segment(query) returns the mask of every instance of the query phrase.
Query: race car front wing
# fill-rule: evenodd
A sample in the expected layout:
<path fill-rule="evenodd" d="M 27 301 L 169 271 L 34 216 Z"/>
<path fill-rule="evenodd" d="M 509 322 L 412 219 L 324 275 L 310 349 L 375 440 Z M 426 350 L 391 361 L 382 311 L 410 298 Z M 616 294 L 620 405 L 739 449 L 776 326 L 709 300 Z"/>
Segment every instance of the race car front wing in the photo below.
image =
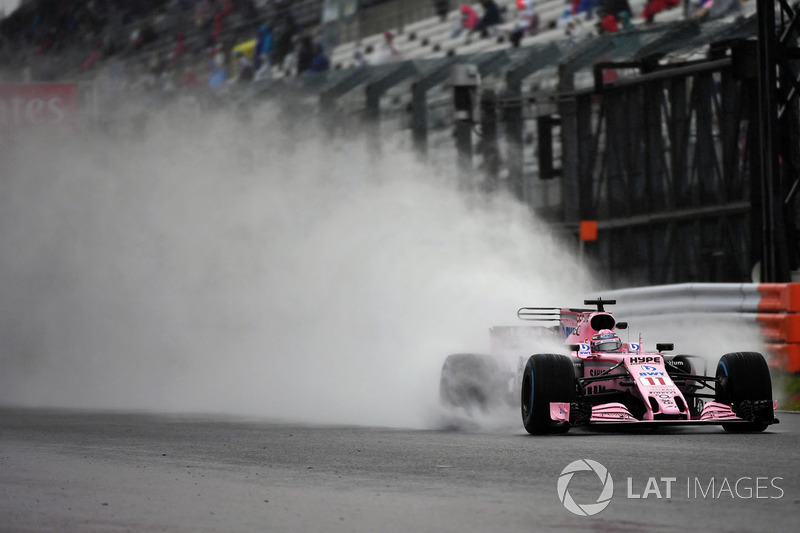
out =
<path fill-rule="evenodd" d="M 553 422 L 562 423 L 568 423 L 572 426 L 599 424 L 614 424 L 654 426 L 675 425 L 711 425 L 745 423 L 762 422 L 768 424 L 778 424 L 779 420 L 768 414 L 777 408 L 777 403 L 769 400 L 761 401 L 743 401 L 735 410 L 732 406 L 712 401 L 705 404 L 699 418 L 679 418 L 648 420 L 640 420 L 633 416 L 624 404 L 616 402 L 594 405 L 587 402 L 550 402 L 550 417 Z"/>

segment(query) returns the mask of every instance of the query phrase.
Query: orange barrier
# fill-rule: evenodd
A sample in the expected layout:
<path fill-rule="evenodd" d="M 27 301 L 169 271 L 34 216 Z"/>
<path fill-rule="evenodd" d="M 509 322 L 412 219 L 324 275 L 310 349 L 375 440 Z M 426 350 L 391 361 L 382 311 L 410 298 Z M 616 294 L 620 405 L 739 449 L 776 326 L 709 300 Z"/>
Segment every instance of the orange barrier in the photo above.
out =
<path fill-rule="evenodd" d="M 800 283 L 764 283 L 758 285 L 758 292 L 762 295 L 758 307 L 759 311 L 764 312 L 800 312 Z"/>
<path fill-rule="evenodd" d="M 770 366 L 794 373 L 800 373 L 800 283 L 768 283 L 757 285 L 760 298 L 756 320 L 760 324 L 762 335 L 767 343 L 767 348 L 771 356 L 769 362 Z"/>
<path fill-rule="evenodd" d="M 756 318 L 761 327 L 761 331 L 765 340 L 769 342 L 784 342 L 789 343 L 800 342 L 800 314 L 775 313 L 771 314 L 759 313 Z"/>
<path fill-rule="evenodd" d="M 769 366 L 780 369 L 792 373 L 800 373 L 800 344 L 779 344 L 769 343 L 767 348 L 772 356 L 769 360 Z"/>

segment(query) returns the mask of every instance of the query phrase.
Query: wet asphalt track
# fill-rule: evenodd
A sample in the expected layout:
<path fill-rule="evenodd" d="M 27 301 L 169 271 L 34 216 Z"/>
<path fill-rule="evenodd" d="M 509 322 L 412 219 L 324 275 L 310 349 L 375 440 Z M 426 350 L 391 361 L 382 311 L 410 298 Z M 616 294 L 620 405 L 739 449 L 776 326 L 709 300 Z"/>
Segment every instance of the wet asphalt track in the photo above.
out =
<path fill-rule="evenodd" d="M 709 427 L 629 434 L 574 431 L 565 436 L 533 438 L 513 427 L 504 432 L 398 430 L 350 427 L 311 427 L 268 422 L 143 415 L 0 409 L 0 530 L 5 531 L 467 531 L 798 531 L 800 520 L 800 414 L 779 413 L 781 423 L 763 434 L 739 435 Z M 556 481 L 566 464 L 585 457 L 605 464 L 614 481 L 614 495 L 607 508 L 594 517 L 572 515 L 559 503 Z M 602 485 L 594 473 L 577 473 L 567 488 L 577 503 L 595 503 Z M 661 478 L 673 478 L 669 500 Z M 650 482 L 649 498 L 628 498 L 645 493 Z"/>

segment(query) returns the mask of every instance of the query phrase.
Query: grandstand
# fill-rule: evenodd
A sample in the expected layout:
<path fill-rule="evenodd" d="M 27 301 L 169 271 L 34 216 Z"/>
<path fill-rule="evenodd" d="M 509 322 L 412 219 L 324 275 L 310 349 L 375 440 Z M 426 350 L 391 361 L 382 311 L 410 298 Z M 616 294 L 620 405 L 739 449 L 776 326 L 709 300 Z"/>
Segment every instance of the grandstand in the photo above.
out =
<path fill-rule="evenodd" d="M 759 165 L 755 134 L 759 107 L 754 45 L 758 29 L 755 0 L 743 1 L 735 13 L 711 19 L 686 15 L 682 7 L 664 11 L 649 25 L 639 16 L 645 0 L 631 0 L 634 27 L 598 35 L 593 19 L 578 15 L 582 32 L 567 34 L 560 22 L 566 4 L 561 0 L 543 0 L 538 4 L 539 30 L 514 48 L 506 37 L 514 22 L 512 0 L 501 0 L 507 16 L 494 36 L 450 36 L 458 16 L 455 6 L 442 21 L 433 11 L 432 1 L 363 2 L 360 17 L 340 22 L 342 42 L 330 48 L 331 70 L 298 77 L 276 65 L 271 78 L 245 84 L 227 84 L 214 90 L 195 87 L 185 93 L 211 107 L 232 106 L 245 111 L 261 101 L 277 101 L 282 125 L 312 122 L 336 137 L 365 142 L 375 154 L 389 147 L 413 148 L 432 166 L 451 174 L 463 171 L 462 159 L 473 169 L 459 177 L 475 188 L 506 189 L 566 233 L 574 231 L 579 218 L 599 219 L 601 235 L 623 231 L 635 251 L 650 250 L 620 264 L 612 249 L 595 251 L 610 272 L 622 272 L 654 284 L 688 281 L 742 281 L 750 278 L 751 244 L 747 237 L 750 211 L 762 208 L 749 196 L 751 175 Z M 95 109 L 115 110 L 120 96 L 113 81 L 120 69 L 123 77 L 139 74 L 159 55 L 163 64 L 173 45 L 169 39 L 158 39 L 136 50 L 124 49 L 83 73 L 61 60 L 62 78 L 77 80 L 92 94 Z M 468 149 L 454 144 L 454 88 L 449 75 L 457 64 L 473 64 L 482 79 L 472 107 L 482 110 L 467 126 L 476 130 Z M 256 26 L 275 15 L 267 11 L 252 19 L 237 13 L 215 44 L 227 52 L 243 40 L 252 38 Z M 322 27 L 321 1 L 296 1 L 290 6 L 308 9 L 308 30 L 320 39 L 328 38 L 329 23 Z M 194 58 L 202 69 L 209 63 L 207 28 L 189 34 Z M 385 31 L 392 31 L 400 55 L 379 62 L 367 52 L 382 45 Z M 149 90 L 143 115 L 159 108 L 158 90 Z M 355 65 L 355 51 L 364 54 L 367 65 Z M 175 96 L 175 89 L 162 95 L 164 103 Z M 797 116 L 797 103 L 783 116 Z"/>
<path fill-rule="evenodd" d="M 574 68 L 574 78 L 569 82 L 572 89 L 590 87 L 594 82 L 592 63 L 604 59 L 622 61 L 632 59 L 649 47 L 658 46 L 666 50 L 661 62 L 682 61 L 705 56 L 710 43 L 730 29 L 745 24 L 747 36 L 755 35 L 754 16 L 755 2 L 745 2 L 740 14 L 702 23 L 693 20 L 684 21 L 683 9 L 677 8 L 660 13 L 655 24 L 646 25 L 638 16 L 633 29 L 605 35 L 600 42 L 589 20 L 584 22 L 586 28 L 580 40 L 570 40 L 562 27 L 558 27 L 557 20 L 563 16 L 563 0 L 545 0 L 539 4 L 540 31 L 523 39 L 521 48 L 513 49 L 505 36 L 516 21 L 508 15 L 497 36 L 488 38 L 477 36 L 452 38 L 451 33 L 459 12 L 452 9 L 444 21 L 433 15 L 400 28 L 390 27 L 401 54 L 394 68 L 386 64 L 359 79 L 352 55 L 358 50 L 365 54 L 369 47 L 377 48 L 384 39 L 383 30 L 337 46 L 332 53 L 332 64 L 340 75 L 329 74 L 325 82 L 315 83 L 313 87 L 326 86 L 341 94 L 327 104 L 333 103 L 348 114 L 365 108 L 367 96 L 362 89 L 397 70 L 398 81 L 389 87 L 379 100 L 382 114 L 400 116 L 413 104 L 412 85 L 422 78 L 433 75 L 440 69 L 448 69 L 455 62 L 476 62 L 480 65 L 485 87 L 503 89 L 507 73 L 544 50 L 549 54 L 543 65 L 524 77 L 520 93 L 555 91 L 562 81 L 558 71 L 568 59 L 576 66 L 574 58 L 588 51 L 590 58 Z M 434 84 L 426 95 L 432 107 L 450 105 L 449 88 L 443 79 Z M 601 41 L 611 50 L 606 54 L 591 55 Z M 634 0 L 631 4 L 634 11 L 641 11 L 645 0 Z M 511 13 L 515 2 L 505 1 L 506 13 Z M 404 64 L 406 75 L 399 72 Z M 618 71 L 618 75 L 625 77 L 626 72 Z"/>
<path fill-rule="evenodd" d="M 335 68 L 351 68 L 355 66 L 353 57 L 356 50 L 366 55 L 367 48 L 377 49 L 383 41 L 383 30 L 391 31 L 397 35 L 396 44 L 404 59 L 434 58 L 452 55 L 464 55 L 499 50 L 510 47 L 507 36 L 516 22 L 516 2 L 512 0 L 501 0 L 497 3 L 504 9 L 505 19 L 499 28 L 498 35 L 483 38 L 479 35 L 451 37 L 452 31 L 460 17 L 458 9 L 452 9 L 444 21 L 433 15 L 403 27 L 389 26 L 363 38 L 350 41 L 337 46 L 331 58 Z M 568 40 L 564 27 L 558 22 L 564 18 L 565 0 L 543 0 L 535 4 L 539 19 L 539 31 L 534 35 L 526 36 L 522 42 L 523 46 Z M 656 26 L 686 19 L 686 11 L 682 6 L 660 12 L 655 18 Z M 588 19 L 584 13 L 572 17 L 581 27 L 584 38 L 596 33 L 594 26 L 598 19 L 596 15 Z M 643 27 L 646 21 L 639 16 L 648 0 L 630 0 L 630 5 L 633 11 L 632 21 L 636 27 Z M 757 3 L 753 0 L 741 2 L 741 8 L 734 16 L 746 16 L 755 12 Z M 476 4 L 474 8 L 480 12 L 480 7 Z"/>
<path fill-rule="evenodd" d="M 0 23 L 0 61 L 6 78 L 24 75 L 32 80 L 59 79 L 78 79 L 87 77 L 86 63 L 98 43 L 103 43 L 95 69 L 110 61 L 121 60 L 129 64 L 153 62 L 153 56 L 160 56 L 162 63 L 173 52 L 176 35 L 186 35 L 186 46 L 196 56 L 202 56 L 205 49 L 219 42 L 229 51 L 240 42 L 253 38 L 259 24 L 274 22 L 280 9 L 289 9 L 300 30 L 326 42 L 330 48 L 330 63 L 334 69 L 348 69 L 356 66 L 354 55 L 357 50 L 370 62 L 369 49 L 378 50 L 383 41 L 383 31 L 392 31 L 402 60 L 429 59 L 459 55 L 464 56 L 509 48 L 508 33 L 516 22 L 515 0 L 498 0 L 505 18 L 496 35 L 483 38 L 477 34 L 451 37 L 452 30 L 459 19 L 458 2 L 451 2 L 451 9 L 444 21 L 439 19 L 430 0 L 361 0 L 357 17 L 335 21 L 337 30 L 332 38 L 328 35 L 330 23 L 323 26 L 323 0 L 287 0 L 283 2 L 233 0 L 232 10 L 213 39 L 214 21 L 198 24 L 197 2 L 170 0 L 147 0 L 125 9 L 111 9 L 114 4 L 84 0 L 66 3 L 73 14 L 67 31 L 57 25 L 45 7 L 64 3 L 30 0 Z M 565 0 L 541 0 L 535 5 L 540 20 L 538 33 L 523 38 L 522 46 L 573 40 L 565 34 L 564 21 Z M 657 14 L 654 27 L 686 19 L 687 8 L 677 7 Z M 582 13 L 570 18 L 580 27 L 581 39 L 595 34 L 596 15 L 589 19 Z M 637 28 L 646 25 L 640 14 L 647 0 L 631 0 L 632 21 Z M 129 38 L 144 28 L 152 29 L 152 38 L 133 46 Z M 755 12 L 755 0 L 742 1 L 739 16 Z M 278 77 L 288 74 L 277 67 L 273 74 Z M 480 13 L 480 4 L 473 2 L 474 8 Z M 336 39 L 344 41 L 334 47 Z"/>

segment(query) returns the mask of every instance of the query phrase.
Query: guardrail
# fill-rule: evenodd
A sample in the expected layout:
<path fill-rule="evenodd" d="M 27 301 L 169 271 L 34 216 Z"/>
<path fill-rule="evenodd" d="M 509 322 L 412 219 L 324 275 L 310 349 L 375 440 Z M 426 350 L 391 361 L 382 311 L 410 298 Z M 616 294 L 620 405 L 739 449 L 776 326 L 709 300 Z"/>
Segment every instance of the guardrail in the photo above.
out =
<path fill-rule="evenodd" d="M 705 317 L 727 321 L 757 324 L 767 350 L 771 366 L 792 373 L 800 373 L 800 283 L 689 283 L 681 284 L 633 288 L 602 292 L 601 297 L 618 300 L 613 312 L 619 316 L 667 319 L 683 318 L 689 320 Z"/>

